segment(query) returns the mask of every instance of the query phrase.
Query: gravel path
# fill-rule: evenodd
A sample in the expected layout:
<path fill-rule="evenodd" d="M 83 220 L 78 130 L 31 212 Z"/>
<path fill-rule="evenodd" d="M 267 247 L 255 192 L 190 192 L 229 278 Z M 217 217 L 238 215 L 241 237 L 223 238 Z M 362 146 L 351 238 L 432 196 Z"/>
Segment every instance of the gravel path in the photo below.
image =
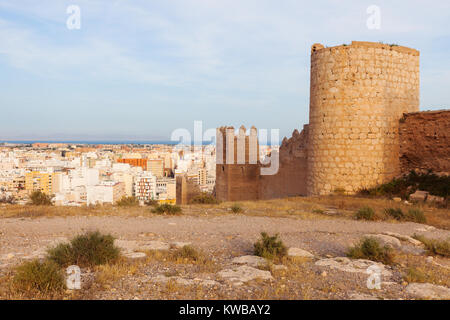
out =
<path fill-rule="evenodd" d="M 148 243 L 152 240 L 163 241 L 157 243 L 187 242 L 202 250 L 219 269 L 215 271 L 201 271 L 196 265 L 182 264 L 168 264 L 164 261 L 153 261 L 142 265 L 136 275 L 125 275 L 116 281 L 104 286 L 92 281 L 94 275 L 88 270 L 82 270 L 86 288 L 80 293 L 82 299 L 246 299 L 276 298 L 280 299 L 363 299 L 367 298 L 398 299 L 416 298 L 406 290 L 399 269 L 388 267 L 393 276 L 383 280 L 382 290 L 372 291 L 367 288 L 367 274 L 341 271 L 317 266 L 313 260 L 300 265 L 288 265 L 287 273 L 276 273 L 258 270 L 252 271 L 269 273 L 269 281 L 253 281 L 237 287 L 219 276 L 218 270 L 230 271 L 234 257 L 252 254 L 253 244 L 260 236 L 260 232 L 278 233 L 287 247 L 297 247 L 313 253 L 317 259 L 344 256 L 347 248 L 366 234 L 389 232 L 411 236 L 416 233 L 432 238 L 450 238 L 450 231 L 442 230 L 426 225 L 411 223 L 365 222 L 342 218 L 309 220 L 289 217 L 268 217 L 237 215 L 209 216 L 185 216 L 166 217 L 78 216 L 46 218 L 0 218 L 0 275 L 5 274 L 13 267 L 24 260 L 44 256 L 46 249 L 86 231 L 98 230 L 104 233 L 110 233 L 125 243 Z M 177 275 L 172 278 L 185 284 L 178 288 L 168 284 L 167 280 L 172 274 Z M 191 284 L 198 280 L 211 282 L 212 286 L 205 288 Z M 436 272 L 444 280 L 448 266 Z M 418 248 L 404 243 L 401 248 L 410 248 L 413 255 Z M 419 253 L 418 259 L 425 260 L 425 255 Z M 440 258 L 439 263 L 448 263 Z"/>
<path fill-rule="evenodd" d="M 41 218 L 34 219 L 14 218 L 0 219 L 0 255 L 9 254 L 30 254 L 35 250 L 41 249 L 56 241 L 90 230 L 98 230 L 106 233 L 110 233 L 120 239 L 134 240 L 144 238 L 153 240 L 190 242 L 194 245 L 207 250 L 226 249 L 241 253 L 251 252 L 253 244 L 262 230 L 271 233 L 279 233 L 286 246 L 300 247 L 320 255 L 341 255 L 348 246 L 365 234 L 370 233 L 379 233 L 388 231 L 411 236 L 415 233 L 422 234 L 434 238 L 445 238 L 450 237 L 450 231 L 436 229 L 430 226 L 412 223 L 363 222 L 343 219 L 321 220 L 304 220 L 293 218 L 283 218 L 261 217 L 238 215 L 229 216 L 209 217 L 182 216 L 172 217 L 134 217 L 130 218 L 113 216 L 107 217 L 73 217 Z"/>

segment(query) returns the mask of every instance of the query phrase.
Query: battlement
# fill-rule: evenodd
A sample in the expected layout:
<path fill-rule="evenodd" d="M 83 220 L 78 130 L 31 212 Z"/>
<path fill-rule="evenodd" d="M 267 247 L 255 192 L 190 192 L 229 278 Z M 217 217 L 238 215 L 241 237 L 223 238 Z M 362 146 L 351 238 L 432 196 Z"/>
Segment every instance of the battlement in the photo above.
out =
<path fill-rule="evenodd" d="M 349 194 L 390 181 L 411 167 L 439 169 L 442 173 L 448 171 L 448 112 L 442 111 L 419 113 L 420 85 L 420 51 L 406 47 L 372 42 L 354 41 L 350 44 L 328 48 L 318 42 L 311 47 L 310 99 L 309 122 L 300 133 L 296 128 L 290 138 L 284 138 L 277 154 L 279 161 L 278 172 L 266 174 L 267 164 L 260 163 L 256 128 L 252 127 L 247 136 L 245 127 L 241 127 L 236 133 L 234 127 L 222 127 L 217 129 L 217 146 L 216 189 L 219 200 L 230 201 L 264 199 L 303 195 L 327 195 L 339 189 Z M 421 136 L 425 142 L 418 150 L 416 145 Z M 399 129 L 402 136 L 401 143 Z"/>
<path fill-rule="evenodd" d="M 236 134 L 234 127 L 230 126 L 217 128 L 216 135 L 216 164 L 257 164 L 259 160 L 259 146 L 257 136 L 257 130 L 253 125 L 250 129 L 248 135 L 246 128 L 242 125 Z"/>
<path fill-rule="evenodd" d="M 386 50 L 404 54 L 408 54 L 414 56 L 420 56 L 420 52 L 418 50 L 403 46 L 400 46 L 396 44 L 387 44 L 376 42 L 352 41 L 352 43 L 348 45 L 346 44 L 330 47 L 326 47 L 319 43 L 313 44 L 311 48 L 311 54 L 313 55 L 317 53 L 323 53 L 327 51 L 332 52 L 338 50 L 345 49 L 362 48 L 367 49 L 365 48 L 370 48 Z"/>

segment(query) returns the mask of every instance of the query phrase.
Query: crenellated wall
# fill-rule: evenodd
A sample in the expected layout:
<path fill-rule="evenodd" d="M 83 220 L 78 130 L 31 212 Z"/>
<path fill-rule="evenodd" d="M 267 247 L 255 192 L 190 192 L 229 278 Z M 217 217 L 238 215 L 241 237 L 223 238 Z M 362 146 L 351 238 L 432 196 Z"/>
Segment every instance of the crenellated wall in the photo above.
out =
<path fill-rule="evenodd" d="M 219 201 L 225 201 L 254 200 L 259 199 L 259 181 L 260 177 L 259 150 L 256 128 L 252 127 L 248 136 L 246 130 L 243 126 L 239 130 L 237 136 L 233 127 L 222 127 L 217 129 L 216 134 L 216 196 Z"/>
<path fill-rule="evenodd" d="M 249 163 L 248 142 L 256 140 L 256 129 L 252 128 L 251 134 L 245 138 L 245 127 L 236 136 L 232 127 L 218 128 L 218 157 L 224 161 L 223 165 L 216 165 L 216 192 L 219 200 L 251 200 L 277 198 L 302 195 L 327 195 L 339 189 L 349 194 L 387 182 L 414 169 L 430 169 L 436 172 L 449 174 L 450 170 L 450 111 L 419 112 L 419 51 L 395 45 L 355 41 L 348 45 L 326 48 L 320 44 L 314 44 L 311 49 L 310 122 L 300 133 L 295 129 L 291 138 L 283 140 L 279 153 L 279 171 L 273 175 L 261 175 L 263 165 L 259 163 Z M 236 141 L 244 141 L 245 163 L 232 164 L 236 159 Z M 233 150 L 226 163 L 225 153 L 227 148 Z"/>
<path fill-rule="evenodd" d="M 260 199 L 282 198 L 285 197 L 306 195 L 307 191 L 306 186 L 307 160 L 308 150 L 307 151 L 308 141 L 308 125 L 305 125 L 303 130 L 299 133 L 297 129 L 294 130 L 291 139 L 284 138 L 279 150 L 279 169 L 277 174 L 273 175 L 262 175 L 260 185 Z"/>

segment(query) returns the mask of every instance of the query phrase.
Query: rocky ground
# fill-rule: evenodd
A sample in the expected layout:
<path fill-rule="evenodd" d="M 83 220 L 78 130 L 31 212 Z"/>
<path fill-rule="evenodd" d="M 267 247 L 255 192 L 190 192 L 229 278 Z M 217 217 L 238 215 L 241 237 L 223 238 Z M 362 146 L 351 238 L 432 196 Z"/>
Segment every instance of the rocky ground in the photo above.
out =
<path fill-rule="evenodd" d="M 442 257 L 429 257 L 420 243 L 410 236 L 418 234 L 431 238 L 445 239 L 450 237 L 450 231 L 418 223 L 364 222 L 342 217 L 324 219 L 289 217 L 256 216 L 230 213 L 218 215 L 142 216 L 79 216 L 24 218 L 0 218 L 0 277 L 7 278 L 18 264 L 25 260 L 42 257 L 47 249 L 82 232 L 98 230 L 115 236 L 125 258 L 118 265 L 100 267 L 92 270 L 82 269 L 83 290 L 64 293 L 63 299 L 308 299 L 418 299 L 439 298 L 450 299 L 450 260 Z M 344 257 L 347 249 L 365 235 L 371 235 L 394 248 L 396 253 L 396 264 L 388 266 L 365 260 L 352 260 Z M 289 256 L 274 264 L 253 255 L 253 243 L 259 239 L 262 230 L 272 234 L 278 233 L 289 250 Z M 200 251 L 203 258 L 199 261 L 176 260 L 170 259 L 169 253 L 187 244 Z M 418 268 L 430 276 L 423 283 L 407 282 L 404 274 L 411 268 Z M 373 267 L 381 273 L 381 289 L 369 289 L 367 282 Z M 11 298 L 4 287 L 0 292 L 1 298 Z"/>

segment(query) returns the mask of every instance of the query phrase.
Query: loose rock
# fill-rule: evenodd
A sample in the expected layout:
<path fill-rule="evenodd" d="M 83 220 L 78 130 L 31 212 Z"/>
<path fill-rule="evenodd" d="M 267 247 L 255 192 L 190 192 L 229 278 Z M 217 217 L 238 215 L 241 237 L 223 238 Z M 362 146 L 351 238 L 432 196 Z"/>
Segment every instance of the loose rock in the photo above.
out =
<path fill-rule="evenodd" d="M 267 260 L 263 258 L 258 256 L 247 255 L 245 256 L 237 257 L 232 260 L 232 263 L 237 264 L 243 264 L 254 267 L 262 266 L 266 266 L 267 264 Z"/>
<path fill-rule="evenodd" d="M 311 253 L 305 250 L 298 248 L 289 248 L 288 251 L 288 256 L 297 257 L 314 258 L 314 255 Z"/>
<path fill-rule="evenodd" d="M 236 268 L 223 270 L 218 273 L 219 276 L 231 282 L 238 282 L 244 283 L 255 279 L 274 280 L 270 272 L 261 270 L 248 266 L 243 265 Z"/>
<path fill-rule="evenodd" d="M 385 268 L 387 267 L 383 264 L 368 260 L 362 259 L 355 260 L 351 260 L 345 257 L 339 257 L 335 258 L 330 258 L 318 260 L 314 265 L 325 267 L 329 267 L 333 269 L 337 269 L 341 271 L 347 272 L 358 273 L 367 273 L 367 269 L 372 266 L 376 266 L 379 268 L 381 275 L 387 277 L 391 277 L 392 273 Z"/>
<path fill-rule="evenodd" d="M 432 284 L 428 283 L 410 283 L 406 288 L 407 292 L 412 295 L 422 299 L 450 299 L 450 289 L 446 287 Z"/>

